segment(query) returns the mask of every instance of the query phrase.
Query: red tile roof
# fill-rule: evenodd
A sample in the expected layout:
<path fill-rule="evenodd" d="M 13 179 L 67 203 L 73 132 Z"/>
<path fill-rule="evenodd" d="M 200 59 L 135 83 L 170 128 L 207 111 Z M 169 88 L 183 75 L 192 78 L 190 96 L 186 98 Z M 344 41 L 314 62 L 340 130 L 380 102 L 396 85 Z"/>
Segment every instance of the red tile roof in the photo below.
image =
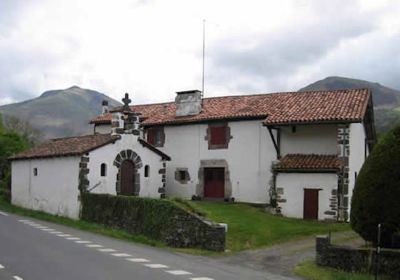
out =
<path fill-rule="evenodd" d="M 237 96 L 231 96 L 208 98 L 203 99 L 203 109 L 200 114 L 193 116 L 175 117 L 176 107 L 174 102 L 157 104 L 137 105 L 131 107 L 134 111 L 142 114 L 144 125 L 178 124 L 216 120 L 237 119 L 252 119 L 256 118 L 263 119 L 266 125 L 280 125 L 298 123 L 333 122 L 357 122 L 363 120 L 371 94 L 369 89 L 354 89 L 350 90 L 320 91 L 275 93 L 268 94 Z M 111 114 L 106 114 L 98 117 L 90 122 L 99 124 L 111 122 Z"/>
<path fill-rule="evenodd" d="M 295 171 L 296 170 L 331 170 L 331 171 L 340 169 L 342 163 L 340 159 L 335 155 L 331 155 L 301 154 L 286 154 L 279 162 L 279 163 L 274 166 L 274 170 L 278 171 L 291 170 Z"/>
<path fill-rule="evenodd" d="M 84 136 L 54 139 L 39 145 L 29 150 L 20 153 L 13 156 L 8 159 L 12 160 L 25 159 L 41 158 L 65 156 L 78 156 L 115 141 L 119 138 L 115 136 L 111 136 L 111 134 L 96 134 Z"/>
<path fill-rule="evenodd" d="M 350 122 L 357 122 L 362 120 L 366 112 L 367 107 L 371 94 L 369 90 L 365 89 L 357 89 L 353 90 L 320 91 L 300 93 L 294 94 L 290 93 L 280 94 L 275 97 L 270 104 L 270 113 L 264 123 L 267 125 L 274 125 L 298 123 L 333 122 L 339 122 L 343 121 Z"/>

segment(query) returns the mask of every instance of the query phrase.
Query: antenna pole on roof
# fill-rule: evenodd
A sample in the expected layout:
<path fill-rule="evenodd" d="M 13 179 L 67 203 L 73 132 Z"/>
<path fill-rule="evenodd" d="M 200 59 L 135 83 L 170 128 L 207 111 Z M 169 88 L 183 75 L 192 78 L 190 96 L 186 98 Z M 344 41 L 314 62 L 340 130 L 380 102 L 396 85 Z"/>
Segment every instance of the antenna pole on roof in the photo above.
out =
<path fill-rule="evenodd" d="M 203 19 L 203 38 L 202 55 L 202 100 L 204 97 L 204 90 L 205 72 L 205 19 Z"/>

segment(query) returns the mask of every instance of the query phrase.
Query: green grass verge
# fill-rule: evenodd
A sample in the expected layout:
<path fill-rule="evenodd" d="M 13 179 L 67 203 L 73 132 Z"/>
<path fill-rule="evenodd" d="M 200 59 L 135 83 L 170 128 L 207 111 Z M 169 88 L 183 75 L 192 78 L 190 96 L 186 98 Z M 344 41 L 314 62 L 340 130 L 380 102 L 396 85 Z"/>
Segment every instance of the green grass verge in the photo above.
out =
<path fill-rule="evenodd" d="M 232 252 L 269 246 L 286 241 L 298 239 L 317 234 L 325 234 L 329 231 L 335 232 L 340 231 L 351 230 L 348 224 L 335 224 L 315 222 L 275 216 L 265 212 L 260 208 L 253 207 L 249 205 L 239 203 L 231 204 L 218 202 L 192 201 L 177 199 L 171 199 L 175 203 L 181 207 L 189 211 L 205 217 L 213 221 L 220 222 L 228 224 L 228 231 L 226 243 L 226 249 Z M 102 225 L 87 222 L 80 220 L 74 220 L 41 212 L 13 206 L 0 195 L 0 210 L 59 224 L 115 238 L 154 246 L 167 248 L 166 244 L 160 241 L 153 240 L 141 235 L 133 235 L 125 231 L 108 228 Z M 199 249 L 174 249 L 172 250 L 199 255 L 219 255 L 220 253 L 211 252 Z"/>
<path fill-rule="evenodd" d="M 161 247 L 166 247 L 166 244 L 160 241 L 153 240 L 141 235 L 133 235 L 125 231 L 108 228 L 101 225 L 80 220 L 75 220 L 64 217 L 57 216 L 49 214 L 39 211 L 31 210 L 19 207 L 12 205 L 4 199 L 4 197 L 0 195 L 0 209 L 7 212 L 29 217 L 45 221 L 67 226 L 78 229 L 90 232 L 123 240 L 128 241 L 145 244 L 147 245 Z"/>
<path fill-rule="evenodd" d="M 228 224 L 228 231 L 226 243 L 226 248 L 232 252 L 269 246 L 279 243 L 318 234 L 326 234 L 330 231 L 334 232 L 351 230 L 349 224 L 325 223 L 290 218 L 280 217 L 267 213 L 262 209 L 239 203 L 232 204 L 228 203 L 200 201 L 189 201 L 190 207 L 194 209 L 194 212 L 204 213 L 207 218 L 214 221 Z"/>
<path fill-rule="evenodd" d="M 371 275 L 362 273 L 351 273 L 338 270 L 330 268 L 317 266 L 313 261 L 307 261 L 303 263 L 298 265 L 294 269 L 295 274 L 296 274 L 310 280 L 372 280 L 375 278 Z M 380 276 L 379 279 L 385 279 Z"/>

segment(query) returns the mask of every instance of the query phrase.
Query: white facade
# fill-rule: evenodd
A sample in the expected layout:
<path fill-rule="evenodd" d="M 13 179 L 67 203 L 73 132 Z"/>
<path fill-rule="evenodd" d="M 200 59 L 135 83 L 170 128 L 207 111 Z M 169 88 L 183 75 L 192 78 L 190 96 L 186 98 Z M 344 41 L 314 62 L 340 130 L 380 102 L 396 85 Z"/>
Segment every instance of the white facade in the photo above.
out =
<path fill-rule="evenodd" d="M 199 174 L 201 167 L 223 167 L 228 169 L 231 192 L 231 196 L 237 201 L 256 203 L 269 203 L 269 196 L 268 191 L 271 178 L 271 164 L 276 158 L 276 153 L 270 136 L 266 127 L 262 125 L 262 120 L 239 121 L 227 122 L 230 129 L 231 138 L 227 149 L 208 149 L 207 130 L 209 124 L 193 124 L 164 127 L 165 143 L 159 149 L 172 157 L 167 166 L 166 195 L 181 197 L 190 199 L 194 195 L 198 195 L 203 187 Z M 175 179 L 175 171 L 186 168 L 191 179 L 187 182 L 182 183 Z M 104 133 L 112 131 L 110 125 L 102 124 L 95 126 L 95 132 Z"/>
<path fill-rule="evenodd" d="M 109 134 L 111 131 L 111 125 L 107 124 L 102 124 L 104 125 L 96 125 L 94 128 L 94 133 L 105 134 Z"/>
<path fill-rule="evenodd" d="M 337 154 L 337 125 L 298 125 L 294 126 L 284 126 L 280 128 L 281 134 L 281 141 L 280 146 L 281 156 L 288 154 L 320 154 L 329 155 Z"/>
<path fill-rule="evenodd" d="M 12 161 L 12 204 L 30 209 L 37 210 L 74 219 L 78 219 L 80 210 L 79 193 L 79 175 L 82 162 L 81 156 L 73 157 L 56 157 L 37 159 L 21 159 Z M 101 193 L 116 194 L 117 177 L 118 169 L 113 163 L 116 157 L 121 151 L 132 150 L 140 157 L 141 166 L 137 166 L 136 171 L 138 174 L 140 182 L 140 187 L 139 196 L 158 198 L 161 196 L 157 190 L 163 186 L 162 175 L 159 171 L 164 168 L 161 156 L 144 146 L 138 142 L 138 136 L 130 134 L 122 134 L 120 139 L 115 142 L 106 145 L 89 152 L 82 156 L 89 159 L 87 166 L 89 172 L 87 176 L 89 183 L 86 190 L 96 193 Z M 106 172 L 105 176 L 101 176 L 100 171 L 102 163 L 106 164 Z M 148 171 L 145 177 L 144 171 L 146 167 Z"/>
<path fill-rule="evenodd" d="M 251 121 L 245 121 L 227 122 L 230 129 L 231 138 L 227 149 L 208 149 L 208 141 L 206 140 L 208 124 L 195 124 L 175 126 L 168 126 L 164 127 L 165 137 L 165 142 L 164 147 L 159 149 L 171 156 L 172 160 L 167 164 L 167 184 L 166 191 L 167 195 L 189 198 L 202 192 L 203 184 L 199 178 L 201 175 L 200 167 L 223 167 L 227 169 L 226 175 L 230 177 L 225 179 L 231 189 L 231 193 L 230 197 L 234 197 L 236 201 L 259 203 L 269 203 L 269 198 L 268 191 L 271 178 L 271 163 L 277 156 L 267 129 L 262 124 L 262 120 L 255 120 Z M 175 171 L 182 168 L 187 168 L 190 176 L 190 180 L 183 184 L 175 179 Z"/>
<path fill-rule="evenodd" d="M 340 157 L 348 157 L 348 183 L 348 192 L 338 197 L 340 170 L 322 173 L 318 170 L 286 171 L 273 172 L 273 166 L 278 159 L 276 149 L 267 128 L 263 124 L 263 119 L 220 122 L 226 124 L 229 129 L 229 141 L 226 147 L 210 149 L 208 135 L 211 123 L 192 123 L 176 125 L 164 125 L 163 130 L 165 141 L 158 149 L 171 157 L 166 167 L 161 155 L 138 141 L 138 136 L 131 134 L 121 134 L 121 139 L 91 151 L 83 156 L 89 160 L 85 166 L 89 171 L 87 177 L 89 184 L 87 188 L 90 192 L 117 194 L 120 166 L 115 164 L 116 156 L 132 150 L 140 159 L 136 174 L 140 180 L 139 196 L 159 198 L 161 189 L 168 196 L 176 196 L 189 199 L 195 196 L 204 197 L 206 168 L 224 168 L 224 198 L 242 202 L 270 204 L 270 192 L 273 186 L 280 195 L 278 205 L 282 214 L 289 217 L 303 218 L 304 202 L 304 189 L 318 189 L 318 219 L 332 219 L 335 215 L 335 200 L 347 200 L 346 212 L 349 206 L 356 176 L 369 152 L 365 142 L 366 135 L 363 123 L 354 123 L 347 125 L 333 124 L 317 125 L 313 124 L 278 126 L 272 132 L 282 158 L 288 155 L 298 154 L 303 155 L 328 155 Z M 79 215 L 78 186 L 81 157 L 58 157 L 49 159 L 17 160 L 12 162 L 12 202 L 17 205 L 77 219 Z M 111 132 L 111 126 L 107 124 L 95 125 L 95 133 L 106 134 Z M 177 174 L 182 170 L 190 176 L 182 181 Z M 102 177 L 101 172 L 102 163 L 106 166 L 106 174 Z M 38 176 L 33 176 L 33 168 L 38 168 Z M 345 137 L 345 144 L 340 144 L 339 137 Z M 145 177 L 145 168 L 149 171 Z"/>
<path fill-rule="evenodd" d="M 279 188 L 283 188 L 284 192 L 282 196 L 286 201 L 285 203 L 281 203 L 281 212 L 284 216 L 298 218 L 303 218 L 304 200 L 304 189 L 313 189 L 318 190 L 318 219 L 321 220 L 332 217 L 325 215 L 325 212 L 330 210 L 329 203 L 332 191 L 337 189 L 338 180 L 336 174 L 312 173 L 279 173 L 277 176 L 276 183 Z"/>
<path fill-rule="evenodd" d="M 172 160 L 167 167 L 167 174 L 166 195 L 171 196 L 177 196 L 190 199 L 193 195 L 202 195 L 201 191 L 204 186 L 204 182 L 201 177 L 203 172 L 202 167 L 222 167 L 228 170 L 227 175 L 229 179 L 226 183 L 230 189 L 229 196 L 238 201 L 256 203 L 270 203 L 269 190 L 273 178 L 272 165 L 277 159 L 276 151 L 267 129 L 262 124 L 262 120 L 251 120 L 247 121 L 234 121 L 228 122 L 231 137 L 228 148 L 216 149 L 208 149 L 207 132 L 208 124 L 191 124 L 171 126 L 164 126 L 165 140 L 164 146 L 159 149 L 172 156 Z M 355 182 L 355 174 L 358 173 L 368 153 L 368 148 L 365 144 L 366 133 L 363 123 L 353 123 L 348 125 L 347 133 L 348 145 L 348 168 L 349 172 L 348 193 L 341 197 L 337 197 L 339 172 L 324 173 L 308 171 L 302 171 L 295 173 L 277 173 L 275 187 L 283 192 L 279 200 L 287 202 L 279 203 L 282 214 L 289 217 L 303 218 L 304 189 L 319 189 L 318 214 L 318 219 L 331 219 L 335 217 L 332 213 L 338 210 L 333 205 L 335 200 L 341 200 L 345 205 L 348 214 L 350 210 L 349 206 Z M 279 146 L 281 158 L 288 154 L 315 155 L 331 155 L 342 156 L 343 148 L 338 143 L 339 131 L 343 125 L 337 124 L 303 124 L 305 125 L 279 126 L 279 135 L 273 130 L 274 136 Z M 190 176 L 190 181 L 182 182 L 176 179 L 175 172 L 183 169 L 187 170 Z M 102 131 L 106 130 L 106 126 L 102 124 Z"/>
<path fill-rule="evenodd" d="M 158 171 L 163 168 L 163 162 L 161 157 L 152 151 L 142 146 L 138 141 L 138 137 L 131 134 L 126 134 L 119 140 L 114 143 L 95 150 L 89 153 L 89 160 L 88 167 L 90 171 L 87 177 L 90 183 L 88 189 L 95 193 L 103 193 L 116 194 L 116 184 L 118 169 L 113 163 L 118 153 L 125 150 L 133 150 L 141 159 L 142 163 L 142 167 L 138 168 L 137 171 L 140 177 L 140 189 L 139 196 L 148 197 L 159 198 L 161 194 L 157 192 L 162 185 L 162 176 Z M 106 164 L 106 176 L 101 176 L 100 172 L 102 163 Z M 148 166 L 149 172 L 149 176 L 146 178 L 144 172 L 145 166 Z"/>
<path fill-rule="evenodd" d="M 58 158 L 19 160 L 12 162 L 12 204 L 34 210 L 38 210 L 57 215 L 77 219 L 79 215 L 79 210 L 80 204 L 78 200 L 79 191 L 78 189 L 79 165 L 80 157 L 58 157 Z M 36 169 L 37 173 L 34 173 Z"/>
<path fill-rule="evenodd" d="M 354 189 L 356 178 L 366 158 L 369 154 L 369 150 L 367 145 L 365 141 L 367 137 L 366 138 L 365 128 L 363 123 L 350 123 L 349 148 L 350 152 L 349 157 L 349 191 L 348 189 L 349 195 L 349 208 L 351 205 L 351 197 Z"/>

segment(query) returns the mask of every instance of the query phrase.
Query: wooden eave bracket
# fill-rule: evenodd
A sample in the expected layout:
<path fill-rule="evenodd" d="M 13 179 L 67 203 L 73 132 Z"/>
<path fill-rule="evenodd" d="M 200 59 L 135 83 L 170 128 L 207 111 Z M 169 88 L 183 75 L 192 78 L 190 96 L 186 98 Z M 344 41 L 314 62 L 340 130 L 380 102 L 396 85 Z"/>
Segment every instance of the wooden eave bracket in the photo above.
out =
<path fill-rule="evenodd" d="M 276 139 L 272 131 L 273 127 L 269 126 L 267 126 L 267 128 L 269 132 L 271 138 L 277 154 L 277 158 L 280 159 L 281 155 L 280 157 L 280 150 L 279 143 L 277 137 L 278 139 L 278 134 Z M 277 130 L 279 129 L 277 128 L 276 128 Z"/>

